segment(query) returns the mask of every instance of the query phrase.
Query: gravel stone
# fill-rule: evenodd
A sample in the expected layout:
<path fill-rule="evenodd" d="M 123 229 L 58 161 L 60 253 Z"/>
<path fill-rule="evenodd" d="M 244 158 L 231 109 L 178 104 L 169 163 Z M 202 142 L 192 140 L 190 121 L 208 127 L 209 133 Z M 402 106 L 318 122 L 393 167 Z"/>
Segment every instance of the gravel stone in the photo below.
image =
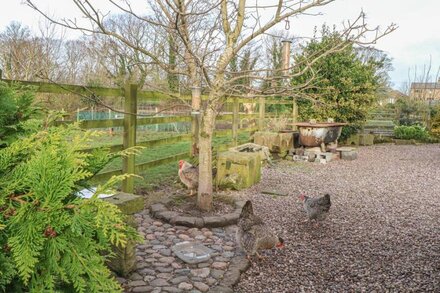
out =
<path fill-rule="evenodd" d="M 255 213 L 285 240 L 285 249 L 263 252 L 267 257 L 265 261 L 253 265 L 242 277 L 233 291 L 243 293 L 270 292 L 440 292 L 440 267 L 438 263 L 440 236 L 439 198 L 440 182 L 440 144 L 418 145 L 400 145 L 382 144 L 358 148 L 358 158 L 352 161 L 338 160 L 327 164 L 297 163 L 282 161 L 272 168 L 264 168 L 260 183 L 246 190 L 234 192 L 234 196 L 252 200 Z M 298 199 L 299 194 L 316 197 L 327 193 L 331 195 L 332 206 L 328 217 L 316 227 L 313 223 L 304 223 L 306 216 Z M 274 197 L 263 195 L 259 192 L 269 189 L 288 194 L 288 196 Z"/>

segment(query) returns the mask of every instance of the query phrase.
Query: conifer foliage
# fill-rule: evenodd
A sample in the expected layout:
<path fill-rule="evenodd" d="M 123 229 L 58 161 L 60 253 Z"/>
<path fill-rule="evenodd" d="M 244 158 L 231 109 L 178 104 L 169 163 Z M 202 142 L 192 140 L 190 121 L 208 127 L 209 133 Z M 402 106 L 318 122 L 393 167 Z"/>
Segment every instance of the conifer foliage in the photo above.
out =
<path fill-rule="evenodd" d="M 135 230 L 127 226 L 118 208 L 114 205 L 97 198 L 97 194 L 108 190 L 125 176 L 114 177 L 106 184 L 98 187 L 96 194 L 90 199 L 82 199 L 75 195 L 82 185 L 111 159 L 110 155 L 104 152 L 89 154 L 81 151 L 94 132 L 81 132 L 76 125 L 65 127 L 50 127 L 13 142 L 7 147 L 0 150 L 0 291 L 27 292 L 120 292 L 121 288 L 105 265 L 105 261 L 109 254 L 111 244 L 123 246 L 131 238 L 137 237 Z"/>

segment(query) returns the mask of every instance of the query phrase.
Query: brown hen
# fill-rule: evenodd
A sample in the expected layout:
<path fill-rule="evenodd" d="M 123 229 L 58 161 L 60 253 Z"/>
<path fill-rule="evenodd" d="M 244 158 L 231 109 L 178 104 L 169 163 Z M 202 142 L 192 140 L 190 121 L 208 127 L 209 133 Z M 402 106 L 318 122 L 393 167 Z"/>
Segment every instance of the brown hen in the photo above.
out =
<path fill-rule="evenodd" d="M 197 189 L 198 187 L 198 167 L 194 166 L 187 162 L 183 160 L 179 160 L 179 169 L 178 174 L 180 179 L 184 184 L 190 191 L 190 196 L 192 196 Z"/>
<path fill-rule="evenodd" d="M 276 247 L 281 249 L 284 245 L 284 240 L 273 233 L 273 232 L 263 221 L 260 217 L 254 215 L 251 201 L 249 199 L 243 207 L 238 221 L 237 240 L 238 243 L 246 253 L 248 259 L 256 254 L 260 260 L 262 258 L 258 252 L 259 250 L 270 249 Z"/>

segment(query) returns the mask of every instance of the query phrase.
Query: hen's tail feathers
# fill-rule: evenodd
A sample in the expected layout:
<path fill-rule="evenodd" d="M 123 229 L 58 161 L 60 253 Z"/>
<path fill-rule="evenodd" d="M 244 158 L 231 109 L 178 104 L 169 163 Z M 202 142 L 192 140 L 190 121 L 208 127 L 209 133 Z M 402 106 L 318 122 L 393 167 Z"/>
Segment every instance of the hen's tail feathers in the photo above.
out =
<path fill-rule="evenodd" d="M 240 218 L 246 218 L 253 214 L 253 209 L 252 204 L 250 200 L 247 200 L 245 204 L 242 209 L 240 216 Z"/>

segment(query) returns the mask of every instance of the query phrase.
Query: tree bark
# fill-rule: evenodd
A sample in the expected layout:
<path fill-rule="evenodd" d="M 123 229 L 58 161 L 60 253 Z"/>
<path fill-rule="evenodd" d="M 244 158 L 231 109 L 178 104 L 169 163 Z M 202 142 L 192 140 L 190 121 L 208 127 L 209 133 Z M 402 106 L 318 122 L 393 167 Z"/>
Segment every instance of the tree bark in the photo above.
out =
<path fill-rule="evenodd" d="M 199 135 L 199 180 L 197 200 L 197 206 L 201 209 L 207 211 L 212 209 L 213 194 L 212 177 L 212 142 L 213 132 L 215 128 L 215 123 L 216 113 L 211 103 L 210 103 L 202 114 Z"/>

